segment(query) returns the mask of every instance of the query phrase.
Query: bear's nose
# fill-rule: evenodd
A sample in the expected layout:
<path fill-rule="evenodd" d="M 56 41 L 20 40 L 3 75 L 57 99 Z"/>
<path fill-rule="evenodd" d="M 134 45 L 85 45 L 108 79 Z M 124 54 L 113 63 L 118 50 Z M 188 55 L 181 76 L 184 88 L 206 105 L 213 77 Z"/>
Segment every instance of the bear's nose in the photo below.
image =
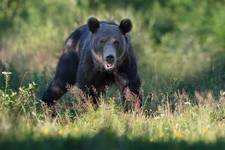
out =
<path fill-rule="evenodd" d="M 106 57 L 106 61 L 110 64 L 114 63 L 114 56 L 113 55 L 109 55 Z"/>

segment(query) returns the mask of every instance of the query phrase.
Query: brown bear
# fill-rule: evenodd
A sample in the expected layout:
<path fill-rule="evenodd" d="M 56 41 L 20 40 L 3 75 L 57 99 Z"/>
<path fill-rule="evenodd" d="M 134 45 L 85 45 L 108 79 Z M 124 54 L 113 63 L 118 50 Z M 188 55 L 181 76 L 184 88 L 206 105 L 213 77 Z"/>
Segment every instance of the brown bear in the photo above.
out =
<path fill-rule="evenodd" d="M 59 61 L 54 79 L 51 82 L 48 88 L 43 95 L 42 100 L 49 105 L 54 104 L 55 100 L 59 99 L 67 90 L 66 85 L 75 85 L 87 95 L 92 97 L 94 103 L 96 103 L 100 95 L 105 92 L 105 87 L 114 83 L 120 89 L 123 98 L 123 102 L 125 102 L 127 97 L 127 91 L 137 98 L 134 103 L 136 107 L 140 107 L 142 102 L 141 99 L 140 88 L 141 82 L 138 74 L 136 61 L 131 43 L 127 34 L 132 30 L 132 24 L 130 19 L 123 19 L 119 25 L 115 23 L 106 21 L 98 21 L 96 18 L 92 17 L 88 19 L 87 24 L 80 27 L 70 34 L 65 43 L 64 49 Z"/>

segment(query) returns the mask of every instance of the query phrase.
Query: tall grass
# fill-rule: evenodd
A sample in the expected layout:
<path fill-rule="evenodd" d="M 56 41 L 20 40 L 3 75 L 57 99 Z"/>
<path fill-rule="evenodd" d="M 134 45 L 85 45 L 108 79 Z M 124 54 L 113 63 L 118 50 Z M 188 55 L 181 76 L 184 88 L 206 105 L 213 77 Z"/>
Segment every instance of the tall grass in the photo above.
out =
<path fill-rule="evenodd" d="M 187 143 L 193 146 L 200 144 L 201 147 L 208 146 L 215 144 L 220 141 L 224 140 L 225 98 L 222 94 L 219 99 L 215 99 L 210 93 L 203 95 L 200 93 L 196 93 L 196 98 L 198 105 L 192 106 L 190 97 L 185 93 L 177 93 L 174 95 L 178 101 L 171 102 L 169 97 L 163 95 L 155 101 L 154 96 L 150 98 L 150 104 L 145 104 L 142 113 L 135 113 L 135 111 L 124 113 L 123 108 L 113 99 L 106 100 L 100 102 L 98 108 L 96 108 L 86 102 L 85 107 L 78 107 L 79 101 L 72 101 L 62 102 L 54 107 L 53 109 L 48 107 L 40 102 L 35 95 L 36 83 L 31 83 L 25 87 L 21 87 L 16 91 L 12 91 L 8 86 L 9 73 L 4 73 L 6 81 L 4 90 L 0 90 L 0 95 L 1 99 L 0 104 L 0 145 L 6 148 L 17 146 L 17 148 L 30 148 L 37 142 L 41 142 L 40 147 L 45 148 L 51 145 L 49 143 L 60 144 L 55 148 L 66 148 L 66 141 L 73 141 L 76 147 L 81 148 L 85 145 L 85 148 L 92 148 L 93 145 L 96 149 L 104 149 L 108 145 L 109 148 L 119 148 L 123 147 L 128 148 L 132 145 L 129 141 L 137 142 L 136 148 L 143 147 L 143 143 L 146 148 L 152 146 L 154 147 L 154 143 L 161 143 L 173 148 L 172 142 L 176 142 L 180 148 L 184 145 L 188 147 Z M 224 148 L 224 142 L 213 146 L 216 148 Z M 54 116 L 51 115 L 54 109 Z M 175 104 L 172 109 L 171 104 Z M 86 145 L 87 141 L 91 145 Z M 34 144 L 25 144 L 31 142 Z M 158 108 L 154 111 L 154 107 Z M 120 145 L 116 145 L 119 141 Z M 96 142 L 91 142 L 93 140 Z M 38 149 L 39 147 L 34 147 Z"/>

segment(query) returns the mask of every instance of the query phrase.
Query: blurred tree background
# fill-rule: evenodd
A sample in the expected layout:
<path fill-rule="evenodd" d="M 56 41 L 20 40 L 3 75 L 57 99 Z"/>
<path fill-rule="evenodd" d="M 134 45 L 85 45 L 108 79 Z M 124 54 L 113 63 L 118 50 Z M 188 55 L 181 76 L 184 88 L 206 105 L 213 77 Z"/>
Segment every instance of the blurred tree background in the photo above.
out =
<path fill-rule="evenodd" d="M 132 19 L 134 28 L 130 34 L 138 60 L 145 93 L 172 93 L 178 90 L 184 90 L 191 94 L 195 91 L 211 91 L 218 95 L 220 90 L 225 90 L 225 1 L 223 0 L 133 0 L 116 0 L 112 1 L 104 0 L 67 0 L 69 1 L 55 0 L 29 1 L 28 0 L 0 0 L 0 71 L 12 71 L 12 77 L 10 86 L 14 89 L 31 81 L 36 82 L 39 88 L 38 96 L 42 91 L 54 74 L 56 64 L 65 40 L 71 31 L 83 24 L 85 24 L 88 17 L 95 16 L 101 20 L 112 20 L 118 23 L 123 18 L 128 17 Z M 0 87 L 4 86 L 3 78 L 0 78 Z"/>

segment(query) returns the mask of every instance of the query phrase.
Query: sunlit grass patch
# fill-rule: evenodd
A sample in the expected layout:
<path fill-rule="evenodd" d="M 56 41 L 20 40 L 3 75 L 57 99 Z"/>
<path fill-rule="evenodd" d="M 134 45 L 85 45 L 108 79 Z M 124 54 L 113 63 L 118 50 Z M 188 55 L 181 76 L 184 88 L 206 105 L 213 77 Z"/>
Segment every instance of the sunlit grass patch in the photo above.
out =
<path fill-rule="evenodd" d="M 55 117 L 51 117 L 51 109 L 41 104 L 37 101 L 38 99 L 32 96 L 34 91 L 32 90 L 35 84 L 29 84 L 28 87 L 21 87 L 16 94 L 9 94 L 13 92 L 9 89 L 1 91 L 1 105 L 0 109 L 1 113 L 0 117 L 1 119 L 0 126 L 3 131 L 2 134 L 7 136 L 4 138 L 30 138 L 53 137 L 65 137 L 94 136 L 103 129 L 109 129 L 119 136 L 126 136 L 131 139 L 139 138 L 151 141 L 168 141 L 173 140 L 193 142 L 200 141 L 204 141 L 215 142 L 217 138 L 222 138 L 225 136 L 224 129 L 225 124 L 224 123 L 225 116 L 223 97 L 220 98 L 220 105 L 218 106 L 216 101 L 211 96 L 205 97 L 205 103 L 201 103 L 197 106 L 192 106 L 181 101 L 177 101 L 176 109 L 172 110 L 169 105 L 162 104 L 158 104 L 158 109 L 151 116 L 151 112 L 147 113 L 144 112 L 149 111 L 149 107 L 144 107 L 143 113 L 139 113 L 132 111 L 128 112 L 124 112 L 123 108 L 115 103 L 113 98 L 107 101 L 106 98 L 100 102 L 98 108 L 93 109 L 93 108 L 86 109 L 85 112 L 78 112 L 75 114 L 68 112 L 63 112 L 64 110 L 72 108 L 63 103 L 56 104 L 61 106 L 55 109 L 56 113 Z M 199 95 L 197 99 L 202 100 Z M 179 97 L 180 98 L 184 97 L 184 95 Z M 6 97 L 3 95 L 9 95 Z M 6 103 L 8 101 L 11 103 Z M 76 103 L 75 101 L 71 103 Z"/>

